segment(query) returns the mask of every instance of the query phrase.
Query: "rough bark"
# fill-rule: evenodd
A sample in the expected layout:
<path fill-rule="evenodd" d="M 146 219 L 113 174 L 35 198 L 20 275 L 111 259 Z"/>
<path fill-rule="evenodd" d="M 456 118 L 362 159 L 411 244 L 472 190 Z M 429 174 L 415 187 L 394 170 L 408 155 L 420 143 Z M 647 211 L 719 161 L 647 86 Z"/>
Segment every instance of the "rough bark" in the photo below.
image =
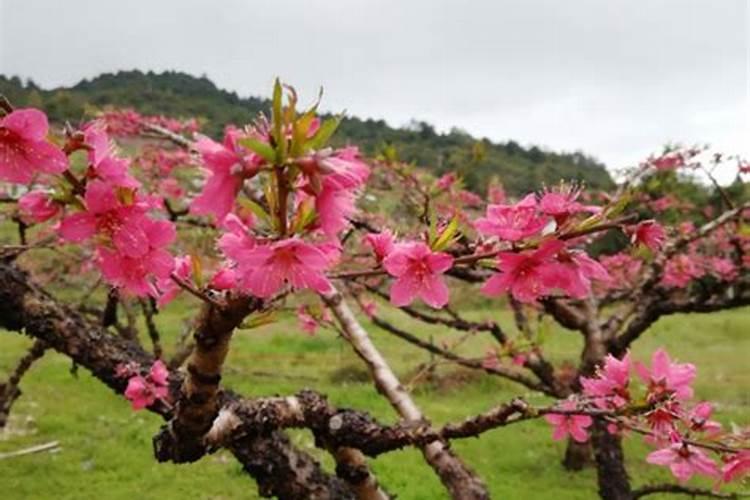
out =
<path fill-rule="evenodd" d="M 607 430 L 607 423 L 601 419 L 595 419 L 592 429 L 592 445 L 596 460 L 598 489 L 600 497 L 605 500 L 631 500 L 632 494 L 629 479 L 624 464 L 624 456 L 620 436 L 611 434 Z"/>
<path fill-rule="evenodd" d="M 120 363 L 135 362 L 149 367 L 155 359 L 138 345 L 118 335 L 113 335 L 99 325 L 87 320 L 74 310 L 61 305 L 42 290 L 30 283 L 27 275 L 12 264 L 0 262 L 0 327 L 15 331 L 23 331 L 30 336 L 43 341 L 49 347 L 69 357 L 77 364 L 87 369 L 98 379 L 119 394 L 124 392 L 127 381 L 116 376 L 115 369 Z M 257 482 L 261 494 L 286 499 L 315 498 L 322 499 L 355 498 L 351 488 L 343 481 L 326 473 L 312 457 L 294 447 L 280 431 L 267 435 L 255 435 L 229 443 L 228 448 Z M 173 416 L 170 406 L 157 403 L 148 409 L 168 419 Z M 173 372 L 170 376 L 171 393 L 176 395 L 182 385 L 182 374 Z"/>
<path fill-rule="evenodd" d="M 368 334 L 357 320 L 340 293 L 335 291 L 322 297 L 337 319 L 349 342 L 357 354 L 367 365 L 377 388 L 391 404 L 406 422 L 424 422 L 424 416 L 414 402 L 409 394 L 403 387 L 386 361 L 371 341 Z M 489 495 L 486 485 L 441 441 L 434 441 L 421 447 L 425 459 L 433 468 L 453 498 L 465 500 L 488 499 Z"/>
<path fill-rule="evenodd" d="M 587 466 L 593 463 L 593 457 L 591 443 L 589 442 L 581 443 L 569 438 L 567 442 L 565 454 L 562 463 L 567 470 L 574 471 L 579 471 L 583 469 Z"/>
<path fill-rule="evenodd" d="M 234 330 L 248 314 L 261 305 L 257 300 L 245 296 L 229 298 L 224 307 L 220 308 L 210 304 L 204 304 L 195 328 L 194 338 L 195 346 L 187 364 L 187 373 L 183 381 L 175 407 L 175 416 L 162 430 L 154 441 L 156 456 L 160 461 L 191 462 L 200 459 L 206 452 L 203 438 L 218 415 L 220 406 L 219 393 L 223 365 L 229 350 L 230 340 Z"/>

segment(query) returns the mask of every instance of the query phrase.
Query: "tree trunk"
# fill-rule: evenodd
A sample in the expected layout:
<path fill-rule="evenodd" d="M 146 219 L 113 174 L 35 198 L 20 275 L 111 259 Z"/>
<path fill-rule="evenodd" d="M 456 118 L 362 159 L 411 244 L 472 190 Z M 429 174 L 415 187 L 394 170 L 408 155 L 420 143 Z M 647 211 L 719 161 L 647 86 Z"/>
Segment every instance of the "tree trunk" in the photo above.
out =
<path fill-rule="evenodd" d="M 590 442 L 581 443 L 569 438 L 567 444 L 565 455 L 562 463 L 565 468 L 570 471 L 579 471 L 588 465 L 593 464 L 592 448 Z"/>
<path fill-rule="evenodd" d="M 628 476 L 624 464 L 624 456 L 620 436 L 611 434 L 607 430 L 607 422 L 598 419 L 594 422 L 592 434 L 592 444 L 597 465 L 598 492 L 601 498 L 605 500 L 631 500 L 632 493 Z"/>
<path fill-rule="evenodd" d="M 607 430 L 607 422 L 595 417 L 591 430 L 591 443 L 596 461 L 598 486 L 600 497 L 606 500 L 630 500 L 632 496 L 629 480 L 624 463 L 624 456 L 619 435 L 612 435 Z M 597 313 L 598 308 L 593 299 L 585 301 L 586 321 L 586 337 L 581 366 L 579 370 L 579 376 L 590 376 L 594 374 L 597 366 L 601 364 L 607 354 L 604 334 L 601 329 Z"/>

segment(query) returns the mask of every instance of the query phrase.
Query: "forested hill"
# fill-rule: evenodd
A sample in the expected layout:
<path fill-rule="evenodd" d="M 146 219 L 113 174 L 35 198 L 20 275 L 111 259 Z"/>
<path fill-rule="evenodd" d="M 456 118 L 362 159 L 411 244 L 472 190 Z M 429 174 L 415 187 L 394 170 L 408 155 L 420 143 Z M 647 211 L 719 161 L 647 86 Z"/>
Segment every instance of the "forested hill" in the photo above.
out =
<path fill-rule="evenodd" d="M 336 141 L 357 144 L 369 156 L 388 150 L 402 160 L 414 162 L 439 174 L 449 170 L 459 170 L 470 189 L 482 191 L 491 177 L 498 176 L 509 193 L 518 194 L 546 185 L 556 184 L 560 179 L 581 181 L 591 188 L 609 188 L 613 181 L 602 164 L 582 153 L 554 153 L 535 147 L 526 148 L 513 141 L 498 143 L 476 138 L 460 130 L 453 130 L 449 133 L 437 133 L 431 125 L 423 122 L 415 122 L 404 128 L 393 128 L 381 120 L 348 117 L 342 122 Z M 14 105 L 43 108 L 53 120 L 75 122 L 105 106 L 130 107 L 147 114 L 162 114 L 175 117 L 198 117 L 204 120 L 204 131 L 218 137 L 226 123 L 240 124 L 249 122 L 260 112 L 268 109 L 269 101 L 254 97 L 239 97 L 236 93 L 219 89 L 210 80 L 178 72 L 149 73 L 126 71 L 114 74 L 103 74 L 91 80 L 84 80 L 70 88 L 42 89 L 32 82 L 0 75 L 0 94 L 6 95 Z"/>

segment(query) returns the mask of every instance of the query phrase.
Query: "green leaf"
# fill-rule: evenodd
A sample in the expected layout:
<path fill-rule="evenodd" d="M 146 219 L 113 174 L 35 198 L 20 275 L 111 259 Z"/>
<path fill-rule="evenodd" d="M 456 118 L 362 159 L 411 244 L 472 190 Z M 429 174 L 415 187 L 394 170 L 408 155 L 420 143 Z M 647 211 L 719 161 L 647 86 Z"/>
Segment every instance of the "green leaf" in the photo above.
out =
<path fill-rule="evenodd" d="M 283 96 L 282 87 L 279 78 L 277 77 L 274 83 L 272 102 L 272 109 L 273 129 L 274 138 L 278 141 L 281 135 L 282 121 L 282 100 Z"/>
<path fill-rule="evenodd" d="M 437 238 L 437 217 L 432 208 L 430 206 L 429 222 L 430 221 L 428 237 L 429 246 L 432 247 Z"/>
<path fill-rule="evenodd" d="M 276 153 L 273 147 L 267 143 L 254 138 L 244 138 L 239 141 L 240 145 L 245 147 L 260 156 L 268 162 L 273 163 L 276 158 Z"/>
<path fill-rule="evenodd" d="M 458 229 L 458 217 L 454 216 L 453 218 L 446 227 L 440 235 L 434 242 L 432 246 L 433 251 L 441 251 L 447 248 L 455 241 L 455 237 L 457 233 Z"/>
<path fill-rule="evenodd" d="M 277 205 L 276 193 L 277 188 L 274 180 L 276 176 L 271 176 L 271 182 L 265 184 L 264 189 L 265 197 L 269 207 L 270 214 L 273 214 L 273 216 L 269 217 L 271 224 L 272 229 L 277 230 L 278 228 L 278 221 L 276 215 L 278 210 Z"/>
<path fill-rule="evenodd" d="M 322 149 L 327 143 L 333 134 L 334 134 L 341 122 L 342 118 L 341 116 L 336 116 L 338 117 L 331 118 L 322 122 L 320 127 L 314 136 L 307 141 L 307 148 L 314 150 Z"/>
<path fill-rule="evenodd" d="M 293 126 L 292 141 L 290 151 L 292 157 L 297 157 L 304 153 L 307 140 L 307 135 L 311 125 L 316 116 L 314 109 L 311 109 L 306 112 L 298 119 L 294 122 Z"/>
<path fill-rule="evenodd" d="M 193 280 L 196 285 L 199 289 L 203 287 L 203 280 L 202 263 L 199 255 L 195 254 L 190 254 L 191 260 L 190 258 L 192 271 Z"/>
<path fill-rule="evenodd" d="M 281 164 L 285 161 L 286 145 L 286 138 L 284 132 L 283 99 L 283 89 L 279 78 L 276 79 L 274 84 L 272 106 L 273 118 L 273 134 L 276 144 L 276 152 L 275 163 Z"/>
<path fill-rule="evenodd" d="M 315 211 L 314 200 L 309 198 L 300 204 L 292 224 L 291 231 L 293 233 L 300 233 L 317 219 L 317 212 Z"/>
<path fill-rule="evenodd" d="M 261 326 L 273 323 L 277 320 L 277 315 L 275 310 L 269 310 L 267 311 L 262 311 L 251 315 L 241 324 L 239 328 L 243 330 L 248 330 L 260 327 Z"/>
<path fill-rule="evenodd" d="M 633 198 L 633 194 L 631 190 L 626 190 L 621 196 L 614 205 L 612 205 L 606 209 L 605 217 L 611 218 L 615 217 L 619 215 L 625 210 L 627 206 Z"/>
<path fill-rule="evenodd" d="M 238 200 L 241 206 L 248 209 L 256 216 L 261 220 L 270 225 L 270 216 L 261 205 L 250 199 L 242 197 Z"/>

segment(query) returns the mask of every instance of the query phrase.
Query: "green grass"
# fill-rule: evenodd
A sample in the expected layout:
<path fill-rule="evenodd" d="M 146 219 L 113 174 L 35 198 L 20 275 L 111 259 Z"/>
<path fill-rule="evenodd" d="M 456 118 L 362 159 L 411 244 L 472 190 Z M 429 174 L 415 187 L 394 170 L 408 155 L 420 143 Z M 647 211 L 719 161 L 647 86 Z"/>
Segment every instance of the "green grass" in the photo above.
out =
<path fill-rule="evenodd" d="M 22 381 L 23 395 L 14 408 L 11 424 L 0 437 L 0 453 L 57 439 L 63 448 L 57 453 L 41 453 L 0 461 L 0 490 L 4 499 L 181 499 L 257 498 L 255 485 L 228 453 L 221 452 L 190 465 L 159 464 L 152 458 L 151 439 L 161 423 L 158 418 L 145 412 L 131 412 L 128 403 L 92 378 L 83 368 L 73 377 L 69 360 L 56 353 L 44 357 Z M 333 404 L 367 410 L 385 422 L 395 422 L 394 413 L 368 381 L 351 349 L 328 330 L 311 338 L 298 331 L 294 318 L 284 318 L 275 324 L 236 334 L 226 371 L 225 384 L 247 395 L 288 394 L 309 386 L 328 394 Z M 721 422 L 747 422 L 750 414 L 749 317 L 747 309 L 702 316 L 676 316 L 660 320 L 635 347 L 634 357 L 644 360 L 658 346 L 666 346 L 675 358 L 698 364 L 697 396 L 718 402 Z M 558 465 L 565 445 L 550 440 L 551 430 L 543 421 L 533 421 L 491 431 L 481 438 L 454 442 L 455 450 L 488 482 L 493 498 L 535 498 L 588 499 L 596 496 L 595 475 L 592 469 L 568 474 Z M 432 380 L 412 385 L 414 396 L 427 415 L 437 424 L 460 419 L 521 394 L 539 403 L 542 399 L 502 380 L 440 364 Z M 402 499 L 438 499 L 447 497 L 435 476 L 414 449 L 387 454 L 370 462 L 382 483 Z M 430 357 L 370 325 L 376 345 L 386 354 L 404 383 L 414 376 L 416 366 Z M 635 484 L 671 480 L 667 471 L 643 463 L 646 449 L 636 437 L 627 441 L 628 467 Z M 579 335 L 555 329 L 546 347 L 552 360 L 576 362 L 580 346 Z M 7 371 L 30 343 L 26 337 L 0 331 L 0 369 Z M 186 300 L 157 317 L 168 348 L 182 326 L 183 314 L 196 306 Z M 390 319 L 424 337 L 432 336 L 436 341 L 457 338 L 457 334 L 416 324 L 393 311 Z M 291 434 L 296 443 L 321 458 L 330 470 L 330 460 L 314 449 L 312 435 L 302 431 Z M 479 355 L 490 340 L 480 335 L 461 346 L 466 354 Z M 507 315 L 496 318 L 510 326 Z M 480 319 L 485 313 L 475 311 L 472 316 Z"/>

